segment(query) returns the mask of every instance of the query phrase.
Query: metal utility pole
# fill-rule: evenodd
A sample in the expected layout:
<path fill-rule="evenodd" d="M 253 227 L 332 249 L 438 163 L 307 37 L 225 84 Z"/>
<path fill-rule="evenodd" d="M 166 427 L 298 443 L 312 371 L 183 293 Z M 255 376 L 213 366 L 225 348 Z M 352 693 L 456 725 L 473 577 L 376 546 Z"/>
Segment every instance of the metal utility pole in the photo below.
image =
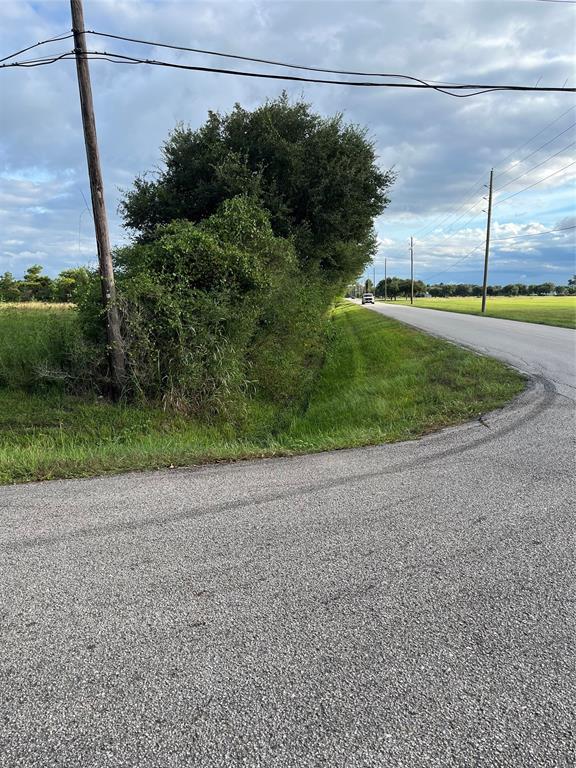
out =
<path fill-rule="evenodd" d="M 373 291 L 375 294 L 376 286 L 376 274 L 375 265 L 373 262 Z"/>
<path fill-rule="evenodd" d="M 125 360 L 120 328 L 120 322 L 116 299 L 116 295 L 102 177 L 97 138 L 84 27 L 82 0 L 70 0 L 80 101 L 91 193 L 91 197 L 96 236 L 103 305 L 105 310 L 110 369 L 114 396 L 118 397 L 125 379 Z"/>
<path fill-rule="evenodd" d="M 387 300 L 387 260 L 385 257 L 384 266 L 384 296 L 386 302 Z"/>
<path fill-rule="evenodd" d="M 411 267 L 411 303 L 413 306 L 414 296 L 414 280 L 413 257 L 413 237 L 411 237 L 410 240 Z"/>
<path fill-rule="evenodd" d="M 493 170 L 492 168 L 490 174 L 487 219 L 485 254 L 483 283 L 482 298 L 482 305 L 481 310 L 484 314 L 486 310 L 487 287 L 488 277 L 489 249 L 490 241 L 491 215 L 492 207 L 493 185 Z"/>

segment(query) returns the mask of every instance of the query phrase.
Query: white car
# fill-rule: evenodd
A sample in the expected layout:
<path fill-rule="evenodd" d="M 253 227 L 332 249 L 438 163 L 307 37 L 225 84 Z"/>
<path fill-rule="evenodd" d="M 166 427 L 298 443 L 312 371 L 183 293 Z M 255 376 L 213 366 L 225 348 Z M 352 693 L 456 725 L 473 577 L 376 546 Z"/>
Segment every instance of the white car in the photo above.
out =
<path fill-rule="evenodd" d="M 374 295 L 371 293 L 364 293 L 362 297 L 361 303 L 364 304 L 370 303 L 373 304 L 375 303 L 374 299 Z"/>

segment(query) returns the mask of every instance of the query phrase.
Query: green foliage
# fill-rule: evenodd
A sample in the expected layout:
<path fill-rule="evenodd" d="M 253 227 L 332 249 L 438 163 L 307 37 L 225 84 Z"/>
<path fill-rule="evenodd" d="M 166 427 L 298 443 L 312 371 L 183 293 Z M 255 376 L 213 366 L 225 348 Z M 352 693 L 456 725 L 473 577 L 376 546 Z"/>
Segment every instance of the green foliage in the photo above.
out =
<path fill-rule="evenodd" d="M 472 353 L 350 304 L 336 309 L 331 323 L 325 364 L 317 377 L 305 410 L 280 403 L 254 400 L 242 424 L 210 423 L 204 418 L 191 418 L 153 407 L 109 403 L 103 399 L 72 397 L 53 390 L 40 395 L 0 389 L 0 483 L 95 475 L 100 473 L 186 465 L 236 458 L 287 455 L 407 439 L 451 423 L 459 422 L 503 404 L 523 388 L 521 377 L 498 362 Z"/>
<path fill-rule="evenodd" d="M 80 267 L 61 271 L 53 283 L 53 299 L 58 302 L 75 302 L 80 294 L 86 287 L 90 280 L 90 271 L 84 267 Z"/>
<path fill-rule="evenodd" d="M 137 398 L 183 411 L 243 418 L 250 394 L 292 402 L 304 398 L 321 355 L 323 320 L 332 292 L 320 292 L 317 282 L 302 283 L 292 243 L 273 234 L 268 214 L 252 199 L 238 197 L 224 202 L 216 214 L 197 224 L 182 219 L 157 227 L 154 239 L 116 250 L 118 304 L 121 310 L 129 376 L 129 393 Z M 103 345 L 97 295 L 94 284 L 78 302 L 86 336 Z"/>
<path fill-rule="evenodd" d="M 40 265 L 33 265 L 26 271 L 23 280 L 15 280 L 12 274 L 7 271 L 0 279 L 0 302 L 26 302 L 33 301 L 62 303 L 73 302 L 77 299 L 79 292 L 85 288 L 90 280 L 90 271 L 83 267 L 64 270 L 54 279 L 42 273 L 44 268 Z"/>
<path fill-rule="evenodd" d="M 14 302 L 20 300 L 20 291 L 18 283 L 10 272 L 5 272 L 0 278 L 0 302 Z"/>
<path fill-rule="evenodd" d="M 396 299 L 400 292 L 400 279 L 396 277 L 388 277 L 386 280 L 386 288 L 384 280 L 380 280 L 376 286 L 375 293 L 376 297 L 382 298 L 386 295 L 389 299 Z"/>
<path fill-rule="evenodd" d="M 41 274 L 44 268 L 40 265 L 32 265 L 26 272 L 23 279 L 19 284 L 20 300 L 25 301 L 51 301 L 53 296 L 53 284 L 51 278 Z"/>
<path fill-rule="evenodd" d="M 206 123 L 197 130 L 178 126 L 163 147 L 164 167 L 155 179 L 138 178 L 121 205 L 126 224 L 136 235 L 132 245 L 116 250 L 117 291 L 128 370 L 126 395 L 186 412 L 219 415 L 238 421 L 246 417 L 254 399 L 285 404 L 305 403 L 323 356 L 325 319 L 328 308 L 347 280 L 355 276 L 377 249 L 372 219 L 384 209 L 393 174 L 378 170 L 373 146 L 362 129 L 344 123 L 341 115 L 326 119 L 314 114 L 305 102 L 290 103 L 285 95 L 250 112 L 237 105 L 229 115 L 210 114 Z M 84 335 L 103 352 L 106 346 L 95 280 L 91 280 L 77 296 Z M 106 384 L 105 366 L 94 377 Z"/>
<path fill-rule="evenodd" d="M 248 356 L 251 374 L 259 392 L 262 396 L 276 403 L 292 404 L 305 402 L 311 390 L 324 355 L 326 314 L 331 295 L 331 288 L 318 279 L 303 281 L 298 273 L 294 273 L 275 286 L 262 299 L 258 324 Z"/>
<path fill-rule="evenodd" d="M 341 115 L 322 119 L 303 101 L 292 103 L 284 95 L 250 112 L 237 105 L 229 115 L 211 113 L 206 123 L 196 131 L 179 125 L 163 147 L 164 169 L 152 180 L 140 176 L 125 197 L 121 207 L 126 225 L 144 242 L 154 238 L 157 226 L 180 218 L 197 222 L 216 212 L 223 201 L 238 195 L 257 197 L 268 212 L 274 233 L 282 238 L 293 237 L 299 262 L 309 271 L 319 269 L 333 281 L 342 285 L 357 274 L 376 250 L 372 221 L 388 203 L 386 194 L 394 179 L 393 172 L 382 172 L 377 166 L 374 148 L 365 131 L 357 126 L 345 124 Z"/>

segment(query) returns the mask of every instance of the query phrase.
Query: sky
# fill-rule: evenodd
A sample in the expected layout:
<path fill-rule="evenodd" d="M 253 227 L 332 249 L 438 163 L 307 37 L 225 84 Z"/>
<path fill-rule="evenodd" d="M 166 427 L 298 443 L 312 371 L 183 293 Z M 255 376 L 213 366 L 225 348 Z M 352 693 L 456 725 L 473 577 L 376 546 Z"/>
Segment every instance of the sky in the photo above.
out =
<path fill-rule="evenodd" d="M 562 285 L 576 272 L 575 253 L 576 183 L 576 94 L 498 92 L 460 99 L 432 91 L 369 89 L 275 81 L 94 61 L 90 67 L 112 245 L 129 242 L 117 209 L 122 196 L 136 176 L 161 166 L 161 145 L 178 122 L 199 127 L 210 110 L 229 111 L 236 101 L 250 109 L 286 90 L 293 99 L 304 98 L 321 114 L 343 113 L 347 121 L 367 127 L 383 169 L 394 167 L 397 176 L 388 208 L 375 222 L 380 246 L 375 260 L 376 280 L 382 279 L 386 258 L 388 275 L 409 275 L 409 237 L 414 236 L 415 277 L 428 282 L 482 282 L 489 172 L 494 167 L 494 200 L 489 282 L 493 284 L 553 282 Z M 130 37 L 327 68 L 401 73 L 432 80 L 575 87 L 576 4 L 535 0 L 453 0 L 449 2 L 328 0 L 205 2 L 158 0 L 83 0 L 86 28 Z M 9 271 L 19 278 L 31 264 L 40 263 L 50 275 L 81 264 L 96 265 L 94 230 L 87 204 L 90 198 L 74 61 L 61 61 L 46 67 L 0 69 L 0 272 Z M 0 7 L 0 58 L 38 41 L 70 31 L 69 0 L 2 0 Z M 191 64 L 222 66 L 223 59 L 89 36 L 91 48 Z M 72 50 L 70 39 L 36 49 L 15 60 Z M 228 61 L 229 68 L 257 70 L 257 65 Z"/>

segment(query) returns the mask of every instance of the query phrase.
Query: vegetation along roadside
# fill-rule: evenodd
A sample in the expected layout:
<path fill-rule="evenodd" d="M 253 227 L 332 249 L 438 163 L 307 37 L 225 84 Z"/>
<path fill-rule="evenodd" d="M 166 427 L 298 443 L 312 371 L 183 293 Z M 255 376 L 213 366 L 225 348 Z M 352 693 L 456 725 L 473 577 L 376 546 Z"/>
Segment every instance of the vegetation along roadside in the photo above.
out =
<path fill-rule="evenodd" d="M 44 363 L 45 354 L 63 328 L 74 335 L 75 310 L 34 305 L 27 311 L 5 305 L 0 308 L 0 325 L 10 324 L 13 346 L 5 342 L 0 349 L 0 365 L 4 371 L 19 371 L 21 386 L 0 387 L 0 480 L 3 484 L 68 477 L 84 477 L 103 473 L 198 464 L 212 461 L 288 455 L 410 439 L 443 426 L 458 423 L 503 405 L 523 389 L 523 378 L 501 363 L 472 353 L 346 302 L 338 305 L 330 314 L 324 363 L 316 370 L 307 404 L 284 402 L 255 397 L 246 399 L 243 420 L 232 422 L 224 416 L 211 420 L 143 404 L 113 404 L 94 395 L 71 396 L 54 379 L 46 379 L 44 387 L 26 387 L 27 376 Z M 25 360 L 20 358 L 18 339 L 34 337 Z"/>

